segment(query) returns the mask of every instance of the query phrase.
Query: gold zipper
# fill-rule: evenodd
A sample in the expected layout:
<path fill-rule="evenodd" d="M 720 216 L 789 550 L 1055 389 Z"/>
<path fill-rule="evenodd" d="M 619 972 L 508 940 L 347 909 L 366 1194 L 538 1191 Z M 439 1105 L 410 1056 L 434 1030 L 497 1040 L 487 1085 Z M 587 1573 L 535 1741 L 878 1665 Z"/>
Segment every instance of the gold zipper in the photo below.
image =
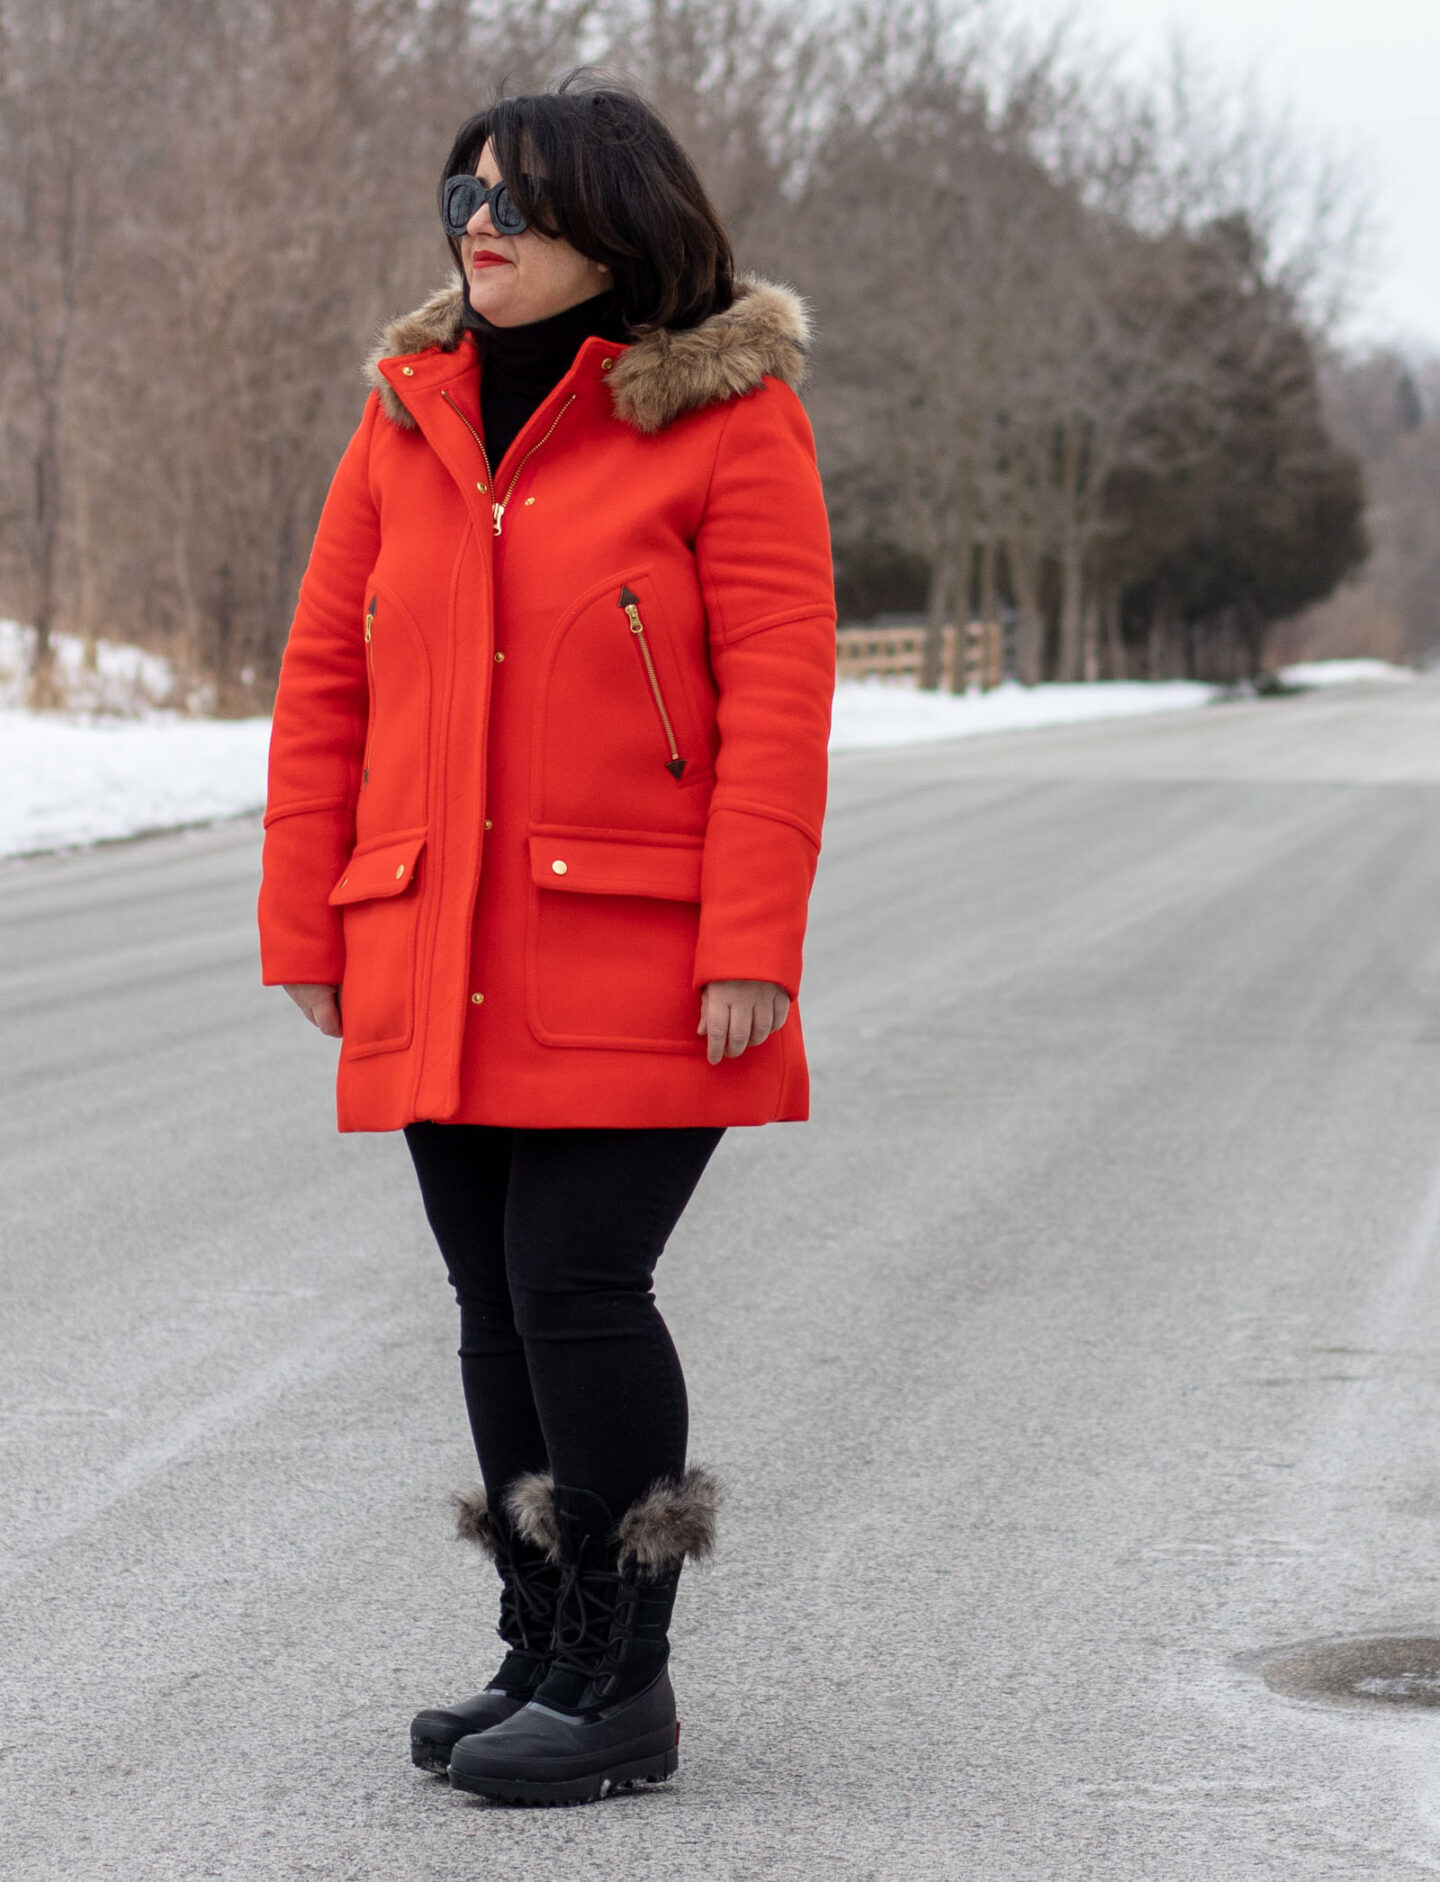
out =
<path fill-rule="evenodd" d="M 522 459 L 515 472 L 502 499 L 496 500 L 494 487 L 495 481 L 483 439 L 461 407 L 452 399 L 448 390 L 442 390 L 441 397 L 462 420 L 480 449 L 486 472 L 487 484 L 481 488 L 487 489 L 492 499 L 492 511 L 495 537 L 499 537 L 502 532 L 504 513 L 521 474 L 533 455 L 549 440 L 564 413 L 575 398 L 575 393 L 567 397 L 544 434 Z"/>
<path fill-rule="evenodd" d="M 671 757 L 665 767 L 677 780 L 681 779 L 687 762 L 679 753 L 674 729 L 665 704 L 658 676 L 649 647 L 643 622 L 639 613 L 638 598 L 627 586 L 620 591 L 619 603 L 628 620 L 630 629 L 641 654 L 652 694 L 662 725 Z"/>
<path fill-rule="evenodd" d="M 366 652 L 367 678 L 369 689 L 369 714 L 365 749 L 362 764 L 362 788 L 368 785 L 370 748 L 376 709 L 372 633 L 378 602 L 378 596 L 372 596 L 364 621 L 364 640 Z"/>

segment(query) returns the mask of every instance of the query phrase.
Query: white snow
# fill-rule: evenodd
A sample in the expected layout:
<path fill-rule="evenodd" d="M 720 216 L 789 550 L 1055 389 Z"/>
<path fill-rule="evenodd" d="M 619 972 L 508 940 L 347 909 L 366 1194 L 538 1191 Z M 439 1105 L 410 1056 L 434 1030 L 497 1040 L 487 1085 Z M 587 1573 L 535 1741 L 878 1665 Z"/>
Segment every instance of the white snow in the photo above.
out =
<path fill-rule="evenodd" d="M 57 683 L 70 710 L 140 715 L 157 707 L 178 706 L 177 683 L 171 661 L 130 644 L 99 640 L 94 644 L 93 663 L 87 663 L 87 644 L 80 636 L 58 633 L 53 638 Z M 19 707 L 23 704 L 34 630 L 12 620 L 0 620 L 0 707 Z"/>
<path fill-rule="evenodd" d="M 83 844 L 255 811 L 264 805 L 269 719 L 227 721 L 158 716 L 142 719 L 91 718 L 83 715 L 42 714 L 0 709 L 0 856 Z"/>
<path fill-rule="evenodd" d="M 140 649 L 101 641 L 89 666 L 83 641 L 57 635 L 57 661 L 73 711 L 35 715 L 20 708 L 28 632 L 12 622 L 0 622 L 0 857 L 82 844 L 254 812 L 263 807 L 269 720 L 228 721 L 186 716 L 163 706 L 178 690 L 170 662 Z M 988 693 L 921 693 L 909 680 L 842 680 L 835 693 L 832 751 L 877 748 L 1198 708 L 1220 697 L 1220 688 L 1194 682 L 1117 682 L 1023 687 L 1011 681 Z M 1303 663 L 1281 671 L 1286 683 L 1305 686 L 1413 678 L 1412 670 L 1369 659 Z"/>
<path fill-rule="evenodd" d="M 269 719 L 227 721 L 187 715 L 206 702 L 206 688 L 183 688 L 170 660 L 133 645 L 99 639 L 90 649 L 79 635 L 54 636 L 56 677 L 65 712 L 32 713 L 22 707 L 35 630 L 0 619 L 0 856 L 79 845 L 256 811 L 264 805 Z"/>
<path fill-rule="evenodd" d="M 1028 688 L 1011 681 L 991 691 L 960 694 L 921 692 L 910 681 L 870 678 L 839 682 L 835 696 L 831 749 L 838 751 L 936 741 L 995 732 L 1059 726 L 1111 718 L 1193 709 L 1215 701 L 1221 689 L 1193 681 L 1046 684 Z"/>
<path fill-rule="evenodd" d="M 1366 682 L 1412 681 L 1417 675 L 1414 669 L 1377 659 L 1359 658 L 1336 659 L 1296 663 L 1280 669 L 1277 676 L 1284 685 L 1311 688 Z"/>

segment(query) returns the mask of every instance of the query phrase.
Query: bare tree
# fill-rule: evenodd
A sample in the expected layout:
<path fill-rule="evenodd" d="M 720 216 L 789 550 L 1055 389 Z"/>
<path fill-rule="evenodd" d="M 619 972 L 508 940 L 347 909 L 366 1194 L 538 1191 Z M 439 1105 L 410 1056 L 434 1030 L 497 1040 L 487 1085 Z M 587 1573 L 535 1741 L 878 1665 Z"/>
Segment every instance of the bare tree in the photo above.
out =
<path fill-rule="evenodd" d="M 568 0 L 161 0 L 0 0 L 0 343 L 5 452 L 0 461 L 0 601 L 36 623 L 32 698 L 52 702 L 56 627 L 96 624 L 168 647 L 188 670 L 194 696 L 223 711 L 264 706 L 321 500 L 363 396 L 355 366 L 384 316 L 426 294 L 451 268 L 435 214 L 435 170 L 457 121 L 508 87 L 533 88 L 586 58 L 647 90 L 695 153 L 733 230 L 741 263 L 790 280 L 812 299 L 820 334 L 810 395 L 837 541 L 927 587 L 926 683 L 938 683 L 947 620 L 1013 612 L 1021 677 L 1078 677 L 1192 659 L 1204 635 L 1185 548 L 1223 528 L 1245 537 L 1216 467 L 1257 445 L 1237 416 L 1237 387 L 1273 396 L 1289 486 L 1271 521 L 1342 500 L 1343 474 L 1315 436 L 1294 334 L 1323 330 L 1359 253 L 1354 194 L 1282 124 L 1178 54 L 1162 83 L 1127 89 L 1111 81 L 1104 53 L 1063 35 L 1031 41 L 1008 26 L 1002 0 Z M 1237 264 L 1215 231 L 1244 226 L 1254 252 Z M 1240 646 L 1239 602 L 1225 600 L 1231 641 Z"/>

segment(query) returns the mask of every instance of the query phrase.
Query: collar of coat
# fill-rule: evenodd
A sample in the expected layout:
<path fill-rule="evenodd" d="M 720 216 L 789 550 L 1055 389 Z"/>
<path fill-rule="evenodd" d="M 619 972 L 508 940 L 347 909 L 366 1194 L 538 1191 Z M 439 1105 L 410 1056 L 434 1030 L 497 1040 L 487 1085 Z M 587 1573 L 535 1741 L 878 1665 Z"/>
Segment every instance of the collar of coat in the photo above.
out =
<path fill-rule="evenodd" d="M 804 379 L 810 324 L 804 301 L 790 289 L 749 275 L 737 278 L 733 304 L 690 330 L 653 332 L 626 346 L 607 380 L 616 416 L 644 434 L 656 434 L 687 412 L 755 391 L 769 374 L 797 390 Z M 386 416 L 401 428 L 416 429 L 415 421 L 379 367 L 381 361 L 431 350 L 455 352 L 463 336 L 461 287 L 443 288 L 413 312 L 390 323 L 366 364 L 366 380 L 379 395 Z"/>

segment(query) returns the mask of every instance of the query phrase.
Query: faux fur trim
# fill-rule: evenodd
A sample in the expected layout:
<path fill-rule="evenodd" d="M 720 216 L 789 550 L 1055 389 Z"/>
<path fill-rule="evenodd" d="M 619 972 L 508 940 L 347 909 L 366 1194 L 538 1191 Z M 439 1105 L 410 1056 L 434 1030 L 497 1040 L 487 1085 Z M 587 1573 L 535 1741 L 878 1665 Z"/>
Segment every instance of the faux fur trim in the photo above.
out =
<path fill-rule="evenodd" d="M 609 382 L 616 415 L 646 435 L 656 434 L 687 412 L 754 392 L 769 374 L 798 390 L 804 378 L 811 326 L 804 301 L 791 289 L 746 275 L 737 282 L 733 305 L 689 330 L 655 332 L 634 343 L 618 360 Z"/>
<path fill-rule="evenodd" d="M 555 1519 L 553 1478 L 547 1473 L 531 1473 L 518 1478 L 506 1489 L 504 1498 L 507 1511 L 519 1535 L 533 1546 L 546 1550 L 552 1561 L 558 1559 L 558 1527 Z"/>
<path fill-rule="evenodd" d="M 464 334 L 462 289 L 451 282 L 435 292 L 419 308 L 386 324 L 378 342 L 367 357 L 364 369 L 366 381 L 378 394 L 387 418 L 403 429 L 416 429 L 415 421 L 379 369 L 379 361 L 392 357 L 403 357 L 438 347 L 444 353 L 456 351 Z"/>
<path fill-rule="evenodd" d="M 489 1512 L 487 1496 L 483 1486 L 477 1485 L 471 1489 L 453 1494 L 451 1501 L 456 1517 L 456 1534 L 459 1539 L 473 1543 L 493 1559 L 497 1556 L 498 1542 L 493 1515 Z"/>
<path fill-rule="evenodd" d="M 618 1525 L 619 1564 L 654 1576 L 675 1567 L 688 1557 L 703 1558 L 714 1550 L 716 1518 L 725 1493 L 717 1479 L 703 1467 L 691 1466 L 680 1481 L 659 1481 L 625 1512 Z"/>
<path fill-rule="evenodd" d="M 748 274 L 737 279 L 733 304 L 690 330 L 653 332 L 631 344 L 619 358 L 609 381 L 615 415 L 647 436 L 659 432 L 689 411 L 749 394 L 771 375 L 798 391 L 804 380 L 811 325 L 805 301 L 791 289 Z M 381 360 L 434 349 L 447 353 L 457 350 L 464 335 L 462 289 L 454 283 L 439 290 L 416 310 L 388 324 L 364 366 L 367 383 L 378 393 L 385 415 L 400 428 L 414 429 L 416 423 L 378 367 Z"/>

